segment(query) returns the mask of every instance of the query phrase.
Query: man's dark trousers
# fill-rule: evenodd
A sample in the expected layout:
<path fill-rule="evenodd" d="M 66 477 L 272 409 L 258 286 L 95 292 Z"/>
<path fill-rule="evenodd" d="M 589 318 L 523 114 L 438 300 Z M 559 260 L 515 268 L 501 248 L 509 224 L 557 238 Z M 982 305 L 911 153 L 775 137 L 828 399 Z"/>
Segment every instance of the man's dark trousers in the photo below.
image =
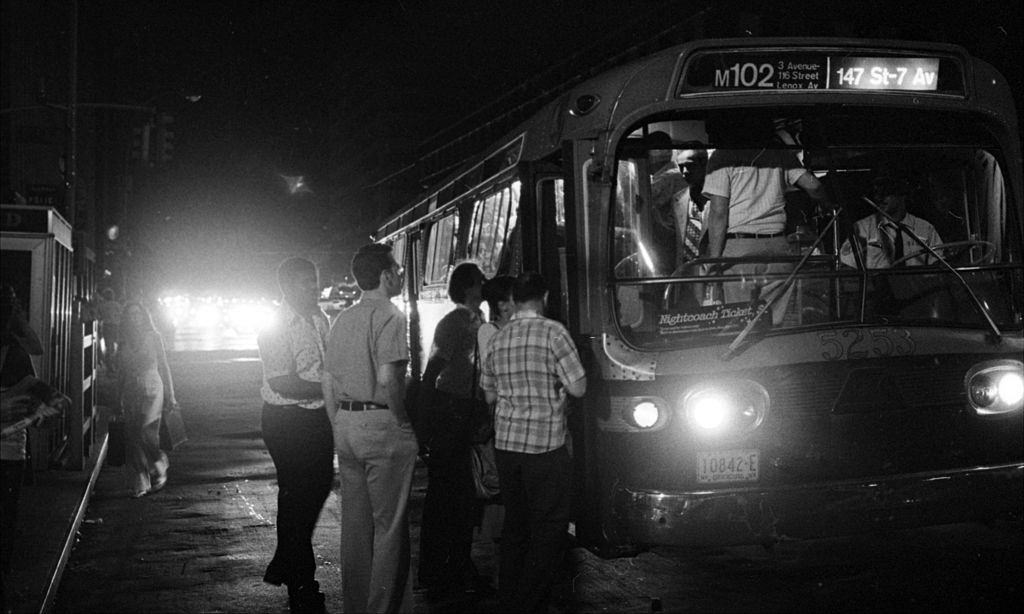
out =
<path fill-rule="evenodd" d="M 555 450 L 539 454 L 530 454 L 496 450 L 496 458 L 505 510 L 505 518 L 502 533 L 499 585 L 500 606 L 503 612 L 546 612 L 552 586 L 558 578 L 565 549 L 570 514 L 571 460 L 567 448 L 563 446 Z"/>
<path fill-rule="evenodd" d="M 272 584 L 285 584 L 292 588 L 307 585 L 314 580 L 316 564 L 311 541 L 320 512 L 330 492 L 334 477 L 333 462 L 334 450 L 332 427 L 324 409 L 308 409 L 295 406 L 279 406 L 264 404 L 262 415 L 262 435 L 274 463 L 278 480 L 277 546 L 275 554 L 267 568 L 264 580 Z"/>

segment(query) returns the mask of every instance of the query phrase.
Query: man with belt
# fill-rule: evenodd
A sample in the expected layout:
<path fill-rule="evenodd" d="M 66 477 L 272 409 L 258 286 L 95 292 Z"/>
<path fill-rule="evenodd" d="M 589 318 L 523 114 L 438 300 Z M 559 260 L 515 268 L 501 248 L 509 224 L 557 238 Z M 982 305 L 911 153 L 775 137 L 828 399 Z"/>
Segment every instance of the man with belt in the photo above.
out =
<path fill-rule="evenodd" d="M 404 273 L 387 245 L 371 244 L 358 249 L 350 267 L 363 294 L 358 302 L 338 315 L 331 328 L 326 353 L 323 394 L 333 424 L 341 487 L 341 563 L 344 612 L 412 612 L 412 604 L 410 541 L 407 513 L 414 467 L 419 447 L 404 405 L 406 365 L 408 361 L 406 316 L 389 300 L 401 293 Z"/>
<path fill-rule="evenodd" d="M 264 581 L 274 585 L 287 584 L 291 612 L 324 612 L 324 598 L 315 579 L 316 564 L 311 541 L 318 517 L 333 483 L 333 440 L 330 422 L 324 408 L 321 380 L 325 341 L 329 328 L 328 321 L 318 305 L 319 287 L 316 268 L 310 261 L 291 257 L 278 267 L 278 281 L 283 297 L 274 324 L 261 330 L 258 341 L 263 368 L 262 398 L 264 402 L 262 414 L 262 434 L 275 466 L 278 484 L 277 549 L 264 575 Z"/>
<path fill-rule="evenodd" d="M 825 203 L 828 198 L 820 181 L 802 166 L 794 151 L 773 144 L 757 149 L 717 149 L 710 157 L 702 194 L 709 199 L 707 219 L 708 258 L 741 258 L 749 256 L 783 256 L 791 254 L 785 234 L 786 223 L 785 192 L 796 187 L 802 189 L 815 201 Z M 733 303 L 759 298 L 767 300 L 780 283 L 737 282 L 726 285 L 724 296 L 713 296 L 711 300 Z M 764 274 L 785 272 L 791 267 L 784 263 L 737 264 L 726 270 L 727 274 L 752 274 L 756 277 Z M 773 312 L 775 324 L 780 324 L 787 300 L 776 300 Z"/>

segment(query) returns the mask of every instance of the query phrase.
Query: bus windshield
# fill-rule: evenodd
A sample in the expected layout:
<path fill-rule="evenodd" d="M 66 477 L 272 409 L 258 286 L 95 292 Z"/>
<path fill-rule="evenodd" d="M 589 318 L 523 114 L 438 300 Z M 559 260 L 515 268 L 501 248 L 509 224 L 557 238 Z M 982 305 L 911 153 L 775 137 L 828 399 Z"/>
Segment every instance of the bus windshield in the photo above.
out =
<path fill-rule="evenodd" d="M 771 334 L 810 327 L 856 324 L 1021 328 L 1023 288 L 1020 269 L 1008 265 L 1021 261 L 1020 223 L 1003 177 L 1002 152 L 981 119 L 941 112 L 816 107 L 753 112 L 749 109 L 653 119 L 639 125 L 619 143 L 611 219 L 610 275 L 616 320 L 624 340 L 635 346 L 651 348 L 729 342 L 761 308 L 755 330 Z"/>

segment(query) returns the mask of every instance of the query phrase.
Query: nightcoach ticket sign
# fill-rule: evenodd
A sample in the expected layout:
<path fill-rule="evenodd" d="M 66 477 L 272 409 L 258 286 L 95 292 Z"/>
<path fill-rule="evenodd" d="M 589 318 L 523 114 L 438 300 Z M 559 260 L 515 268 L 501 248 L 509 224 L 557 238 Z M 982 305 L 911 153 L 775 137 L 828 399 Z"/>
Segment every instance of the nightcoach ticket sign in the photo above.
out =
<path fill-rule="evenodd" d="M 700 55 L 687 65 L 684 77 L 681 81 L 680 94 L 699 92 L 794 90 L 859 90 L 935 92 L 940 90 L 962 92 L 962 84 L 950 87 L 957 80 L 949 77 L 958 72 L 951 61 L 942 61 L 935 57 L 878 57 L 774 50 L 759 52 L 711 52 Z"/>
<path fill-rule="evenodd" d="M 755 306 L 749 302 L 720 305 L 714 305 L 679 311 L 662 312 L 658 317 L 658 330 L 660 335 L 668 335 L 715 329 L 723 329 L 730 326 L 744 326 L 754 314 Z"/>

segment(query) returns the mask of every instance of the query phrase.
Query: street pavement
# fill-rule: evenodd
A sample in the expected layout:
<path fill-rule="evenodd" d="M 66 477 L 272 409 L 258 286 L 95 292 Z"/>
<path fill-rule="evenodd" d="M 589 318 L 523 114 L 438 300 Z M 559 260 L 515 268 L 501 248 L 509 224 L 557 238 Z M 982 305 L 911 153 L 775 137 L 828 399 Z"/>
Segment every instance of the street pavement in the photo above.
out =
<path fill-rule="evenodd" d="M 176 351 L 169 355 L 190 441 L 171 454 L 170 480 L 164 491 L 135 500 L 128 497 L 121 468 L 102 465 L 77 534 L 69 534 L 74 547 L 47 611 L 67 613 L 287 612 L 286 590 L 260 581 L 275 544 L 276 488 L 273 466 L 260 436 L 260 366 L 255 350 L 224 352 Z M 1020 523 L 957 525 L 806 542 L 782 542 L 769 551 L 756 546 L 689 551 L 661 548 L 630 558 L 603 561 L 581 547 L 571 549 L 551 614 L 578 613 L 712 612 L 1017 611 L 1024 602 L 1019 579 L 1024 571 L 1024 533 Z M 27 493 L 31 509 L 22 516 L 29 530 L 19 547 L 21 600 L 13 612 L 39 612 L 46 589 L 47 570 L 55 570 L 75 507 L 82 505 L 90 471 L 61 476 L 48 472 Z M 340 613 L 339 535 L 337 487 L 327 502 L 313 541 L 319 564 L 317 577 L 327 598 L 327 612 Z M 417 613 L 496 612 L 494 596 L 461 595 L 438 601 L 417 590 L 413 607 Z M 413 488 L 411 523 L 415 570 L 420 516 L 426 484 L 425 470 L 418 466 Z M 474 541 L 474 559 L 483 575 L 494 575 L 498 560 L 486 530 Z"/>
<path fill-rule="evenodd" d="M 58 593 L 53 611 L 69 613 L 142 612 L 288 612 L 286 589 L 262 583 L 262 574 L 275 548 L 276 488 L 274 467 L 260 435 L 260 365 L 255 352 L 177 352 L 170 357 L 178 397 L 190 439 L 172 454 L 168 485 L 161 491 L 136 500 L 129 498 L 122 468 L 105 466 L 100 474 Z M 336 482 L 313 538 L 318 564 L 317 578 L 327 598 L 328 612 L 341 612 L 339 560 L 339 502 Z M 460 596 L 432 602 L 420 591 L 416 592 L 416 612 L 493 610 L 493 597 Z M 426 480 L 425 468 L 418 465 L 412 501 L 412 544 L 418 544 L 418 530 Z M 476 547 L 482 573 L 493 573 L 493 552 L 487 539 L 478 539 Z"/>

